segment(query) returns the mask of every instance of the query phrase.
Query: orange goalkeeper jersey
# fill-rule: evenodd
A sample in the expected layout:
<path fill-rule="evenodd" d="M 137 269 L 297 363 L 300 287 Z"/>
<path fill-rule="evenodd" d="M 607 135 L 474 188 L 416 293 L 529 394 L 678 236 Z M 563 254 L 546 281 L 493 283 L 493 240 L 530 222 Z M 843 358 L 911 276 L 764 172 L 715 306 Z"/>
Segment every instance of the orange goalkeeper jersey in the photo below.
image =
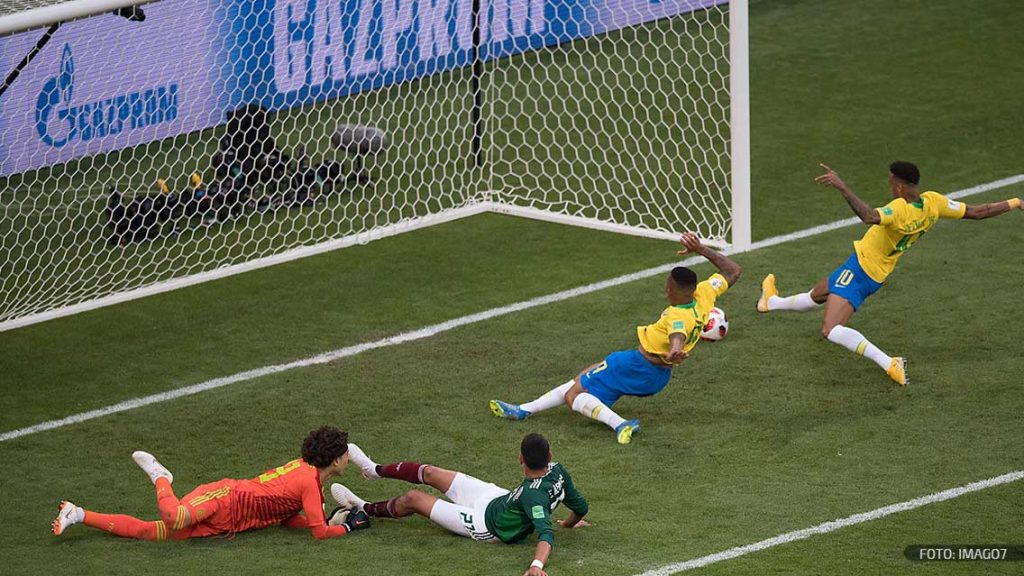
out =
<path fill-rule="evenodd" d="M 318 470 L 300 458 L 286 464 L 270 470 L 250 480 L 225 480 L 218 484 L 224 492 L 219 496 L 227 499 L 227 504 L 220 518 L 209 517 L 208 522 L 218 524 L 226 532 L 235 533 L 284 523 L 290 527 L 308 526 L 316 539 L 342 536 L 348 532 L 344 526 L 326 526 L 323 510 L 323 496 Z M 185 501 L 192 507 L 203 505 L 198 500 L 218 495 L 210 491 Z M 297 515 L 304 512 L 305 518 Z"/>

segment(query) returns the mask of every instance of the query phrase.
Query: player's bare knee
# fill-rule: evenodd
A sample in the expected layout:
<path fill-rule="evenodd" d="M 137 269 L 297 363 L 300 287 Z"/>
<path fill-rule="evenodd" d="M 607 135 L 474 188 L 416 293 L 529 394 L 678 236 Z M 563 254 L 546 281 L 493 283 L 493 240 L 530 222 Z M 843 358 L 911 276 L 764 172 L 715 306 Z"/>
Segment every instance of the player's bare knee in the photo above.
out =
<path fill-rule="evenodd" d="M 427 494 L 417 490 L 410 490 L 400 498 L 402 506 L 408 512 L 414 512 L 425 516 L 429 516 L 434 499 Z"/>
<path fill-rule="evenodd" d="M 565 393 L 564 398 L 565 404 L 570 408 L 572 408 L 574 402 L 578 395 L 586 391 L 579 382 L 577 379 L 577 382 Z"/>
<path fill-rule="evenodd" d="M 425 465 L 422 470 L 422 483 L 431 486 L 436 486 L 441 481 L 444 474 L 447 470 L 431 465 Z"/>
<path fill-rule="evenodd" d="M 564 401 L 567 406 L 571 407 L 576 397 L 579 395 L 571 389 L 567 391 L 564 397 Z"/>
<path fill-rule="evenodd" d="M 828 340 L 829 336 L 832 331 L 838 324 L 823 324 L 821 331 L 822 338 Z"/>
<path fill-rule="evenodd" d="M 810 290 L 811 299 L 818 304 L 822 304 L 827 301 L 829 293 L 828 278 L 823 279 Z"/>
<path fill-rule="evenodd" d="M 394 499 L 394 511 L 400 515 L 404 515 L 409 510 L 414 509 L 413 503 L 415 499 L 415 495 L 416 491 L 411 490 Z"/>

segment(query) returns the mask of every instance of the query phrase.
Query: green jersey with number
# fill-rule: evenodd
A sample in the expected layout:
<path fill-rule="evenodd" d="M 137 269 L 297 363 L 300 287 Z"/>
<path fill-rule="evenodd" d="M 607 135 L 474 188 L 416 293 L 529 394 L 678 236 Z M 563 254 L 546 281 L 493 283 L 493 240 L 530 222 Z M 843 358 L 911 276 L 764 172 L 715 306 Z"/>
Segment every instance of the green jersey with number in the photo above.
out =
<path fill-rule="evenodd" d="M 554 542 L 550 514 L 563 500 L 567 507 L 579 516 L 585 515 L 588 510 L 588 503 L 575 487 L 567 470 L 559 463 L 551 463 L 547 474 L 542 477 L 524 480 L 519 486 L 508 494 L 494 499 L 487 506 L 485 520 L 487 530 L 506 543 L 514 543 L 523 540 L 536 529 L 539 540 L 544 540 L 553 546 Z"/>

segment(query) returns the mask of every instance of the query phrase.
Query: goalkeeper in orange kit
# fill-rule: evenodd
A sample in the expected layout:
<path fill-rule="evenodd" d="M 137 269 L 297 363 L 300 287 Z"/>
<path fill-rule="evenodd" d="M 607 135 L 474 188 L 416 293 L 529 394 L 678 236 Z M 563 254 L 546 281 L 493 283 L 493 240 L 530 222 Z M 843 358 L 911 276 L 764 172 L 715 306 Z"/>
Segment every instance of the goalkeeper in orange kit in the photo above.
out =
<path fill-rule="evenodd" d="M 251 480 L 225 479 L 198 487 L 180 500 L 175 496 L 171 487 L 173 475 L 149 453 L 138 451 L 132 454 L 134 460 L 149 476 L 156 488 L 160 520 L 146 521 L 125 515 L 105 514 L 83 509 L 67 501 L 61 502 L 59 514 L 52 524 L 52 533 L 58 537 L 71 526 L 80 523 L 124 537 L 155 541 L 224 535 L 275 525 L 297 528 L 310 528 L 314 538 L 321 539 L 343 536 L 354 530 L 370 527 L 368 517 L 362 513 L 353 513 L 341 520 L 342 514 L 328 521 L 324 516 L 322 483 L 331 477 L 341 475 L 349 463 L 347 433 L 326 425 L 309 433 L 303 443 L 300 458 L 266 472 Z"/>

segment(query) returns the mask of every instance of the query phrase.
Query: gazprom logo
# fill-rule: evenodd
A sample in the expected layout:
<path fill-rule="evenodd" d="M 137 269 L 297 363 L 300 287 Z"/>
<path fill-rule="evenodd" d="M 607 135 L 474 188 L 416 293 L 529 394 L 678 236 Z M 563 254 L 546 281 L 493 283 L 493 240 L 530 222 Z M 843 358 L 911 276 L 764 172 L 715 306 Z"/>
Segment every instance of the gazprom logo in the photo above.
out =
<path fill-rule="evenodd" d="M 75 140 L 86 142 L 127 131 L 174 121 L 178 115 L 178 83 L 172 83 L 78 105 L 73 104 L 76 80 L 75 64 L 70 44 L 66 44 L 63 50 L 57 75 L 44 83 L 36 103 L 35 116 L 36 131 L 42 141 L 49 146 L 60 148 Z"/>

